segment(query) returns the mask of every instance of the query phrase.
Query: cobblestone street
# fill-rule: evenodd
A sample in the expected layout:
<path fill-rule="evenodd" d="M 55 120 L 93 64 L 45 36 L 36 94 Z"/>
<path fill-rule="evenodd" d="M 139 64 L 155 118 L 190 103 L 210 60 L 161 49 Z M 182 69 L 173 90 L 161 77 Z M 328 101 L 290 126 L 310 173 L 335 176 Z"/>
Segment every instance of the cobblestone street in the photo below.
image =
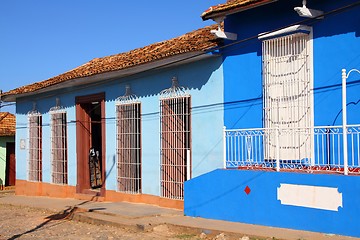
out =
<path fill-rule="evenodd" d="M 135 239 L 187 239 L 191 240 L 196 239 L 242 239 L 242 236 L 226 236 L 223 234 L 214 235 L 198 234 L 184 230 L 184 231 L 165 225 L 160 225 L 146 231 L 107 226 L 94 225 L 70 220 L 68 214 L 60 214 L 45 210 L 27 207 L 13 206 L 12 205 L 0 204 L 0 214 L 1 218 L 0 225 L 0 240 L 7 239 L 128 239 L 130 240 Z"/>

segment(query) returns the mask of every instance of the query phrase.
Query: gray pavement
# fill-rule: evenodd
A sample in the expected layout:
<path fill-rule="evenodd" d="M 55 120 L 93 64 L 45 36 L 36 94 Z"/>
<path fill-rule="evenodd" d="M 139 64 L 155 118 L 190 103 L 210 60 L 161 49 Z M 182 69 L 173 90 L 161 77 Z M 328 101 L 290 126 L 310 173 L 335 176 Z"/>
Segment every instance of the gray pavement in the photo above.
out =
<path fill-rule="evenodd" d="M 293 240 L 308 240 L 313 239 L 326 240 L 330 239 L 335 240 L 360 239 L 357 238 L 312 232 L 286 229 L 239 223 L 190 217 L 184 216 L 182 211 L 145 204 L 139 204 L 123 202 L 96 202 L 72 199 L 63 199 L 43 197 L 32 197 L 0 193 L 0 204 L 7 204 L 19 206 L 25 206 L 37 208 L 46 209 L 57 212 L 67 212 L 74 220 L 97 224 L 133 228 L 144 230 L 150 230 L 159 225 L 165 224 L 177 227 L 186 228 L 198 233 L 204 232 L 207 233 L 220 233 L 239 234 L 239 236 L 252 236 L 264 238 L 269 238 Z"/>

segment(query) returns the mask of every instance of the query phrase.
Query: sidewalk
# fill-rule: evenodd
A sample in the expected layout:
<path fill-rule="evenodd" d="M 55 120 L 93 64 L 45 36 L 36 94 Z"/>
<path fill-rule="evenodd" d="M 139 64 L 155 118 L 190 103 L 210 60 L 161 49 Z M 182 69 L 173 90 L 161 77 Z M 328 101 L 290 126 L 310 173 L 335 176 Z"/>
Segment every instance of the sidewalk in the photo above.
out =
<path fill-rule="evenodd" d="M 271 238 L 293 240 L 308 240 L 313 239 L 326 240 L 330 239 L 335 240 L 359 239 L 344 236 L 330 235 L 312 232 L 292 230 L 255 225 L 238 223 L 223 221 L 188 217 L 184 216 L 182 211 L 160 207 L 152 205 L 121 202 L 112 203 L 108 202 L 95 202 L 72 199 L 62 199 L 42 197 L 34 197 L 20 196 L 9 194 L 5 194 L 0 191 L 0 204 L 9 204 L 17 206 L 25 206 L 37 208 L 46 209 L 57 212 L 67 212 L 72 215 L 73 220 L 81 221 L 95 224 L 110 225 L 120 227 L 134 228 L 140 230 L 150 230 L 159 225 L 166 224 L 178 227 L 189 229 L 199 234 L 202 232 L 209 233 L 224 233 L 239 234 L 239 240 L 243 236 L 255 236 L 265 238 Z"/>

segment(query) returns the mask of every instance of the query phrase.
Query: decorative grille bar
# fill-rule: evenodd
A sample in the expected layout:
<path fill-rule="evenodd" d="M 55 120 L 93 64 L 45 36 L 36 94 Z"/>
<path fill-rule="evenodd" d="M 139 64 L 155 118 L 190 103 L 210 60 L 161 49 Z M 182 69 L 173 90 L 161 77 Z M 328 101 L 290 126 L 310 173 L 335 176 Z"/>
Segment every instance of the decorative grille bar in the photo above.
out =
<path fill-rule="evenodd" d="M 311 69 L 310 52 L 309 35 L 304 33 L 298 33 L 262 41 L 263 42 L 263 80 L 264 102 L 264 125 L 266 129 L 273 129 L 278 128 L 280 132 L 278 138 L 275 137 L 276 131 L 265 132 L 265 158 L 270 160 L 275 158 L 278 152 L 281 159 L 295 159 L 299 160 L 311 158 L 312 152 L 310 151 L 312 143 L 309 130 L 312 126 L 312 97 L 311 93 L 312 85 L 312 81 L 310 75 Z"/>
<path fill-rule="evenodd" d="M 52 174 L 52 183 L 59 184 L 68 184 L 68 164 L 67 141 L 67 115 L 65 111 L 56 109 L 51 111 L 50 110 L 51 124 L 51 140 Z"/>
<path fill-rule="evenodd" d="M 313 148 L 307 150 L 314 152 L 313 158 L 292 159 L 282 158 L 279 154 L 279 168 L 285 170 L 291 170 L 313 172 L 319 171 L 338 173 L 344 173 L 344 160 L 343 137 L 342 126 L 331 126 L 327 127 L 314 127 L 314 129 L 291 129 L 291 131 L 285 132 L 278 129 L 267 129 L 263 128 L 255 129 L 247 129 L 225 130 L 225 136 L 226 168 L 266 168 L 273 169 L 277 168 L 276 159 L 268 159 L 265 155 L 267 143 L 265 139 L 270 133 L 274 136 L 282 137 L 281 134 L 291 134 L 295 132 L 297 135 L 304 134 L 303 138 L 309 138 L 314 141 Z M 356 174 L 360 174 L 360 125 L 348 125 L 347 130 L 348 150 L 347 148 L 349 173 Z M 275 138 L 274 141 L 280 141 Z M 299 145 L 294 147 L 300 148 Z M 274 146 L 275 148 L 281 146 Z"/>
<path fill-rule="evenodd" d="M 189 95 L 184 94 L 181 96 L 179 91 L 174 89 L 175 95 L 171 95 L 169 90 L 165 93 L 167 98 L 163 97 L 160 101 L 161 109 L 161 194 L 163 197 L 175 199 L 183 199 L 183 190 L 184 182 L 190 178 L 191 160 L 191 112 L 191 99 Z"/>
<path fill-rule="evenodd" d="M 116 107 L 117 119 L 117 147 L 118 169 L 118 191 L 135 194 L 136 193 L 141 193 L 141 105 L 138 101 L 137 103 L 118 104 Z"/>
<path fill-rule="evenodd" d="M 116 103 L 117 139 L 117 161 L 118 191 L 133 194 L 141 193 L 141 116 L 141 104 L 137 97 L 131 93 L 130 86 L 126 86 L 126 92 L 124 96 L 118 98 Z"/>
<path fill-rule="evenodd" d="M 29 181 L 42 181 L 42 115 L 36 111 L 33 111 L 28 114 L 29 134 L 28 162 L 28 177 Z"/>

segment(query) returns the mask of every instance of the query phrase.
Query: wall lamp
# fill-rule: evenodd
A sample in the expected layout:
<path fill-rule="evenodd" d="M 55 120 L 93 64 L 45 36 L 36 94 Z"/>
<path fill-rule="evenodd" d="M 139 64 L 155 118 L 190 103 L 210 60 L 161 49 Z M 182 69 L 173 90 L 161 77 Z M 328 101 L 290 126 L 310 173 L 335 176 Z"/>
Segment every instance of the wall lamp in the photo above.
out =
<path fill-rule="evenodd" d="M 318 16 L 323 15 L 323 11 L 318 10 L 310 9 L 306 7 L 306 0 L 303 0 L 302 4 L 304 5 L 301 7 L 295 7 L 294 9 L 298 14 L 301 17 L 313 18 L 317 18 Z M 324 18 L 322 17 L 324 16 L 320 17 L 318 18 Z"/>
<path fill-rule="evenodd" d="M 218 38 L 226 39 L 231 40 L 236 40 L 237 38 L 237 34 L 228 32 L 225 32 L 221 30 L 221 23 L 224 21 L 225 17 L 218 17 L 220 18 L 216 18 L 212 19 L 218 24 L 218 29 L 216 30 L 211 30 L 210 32 L 216 36 Z"/>

